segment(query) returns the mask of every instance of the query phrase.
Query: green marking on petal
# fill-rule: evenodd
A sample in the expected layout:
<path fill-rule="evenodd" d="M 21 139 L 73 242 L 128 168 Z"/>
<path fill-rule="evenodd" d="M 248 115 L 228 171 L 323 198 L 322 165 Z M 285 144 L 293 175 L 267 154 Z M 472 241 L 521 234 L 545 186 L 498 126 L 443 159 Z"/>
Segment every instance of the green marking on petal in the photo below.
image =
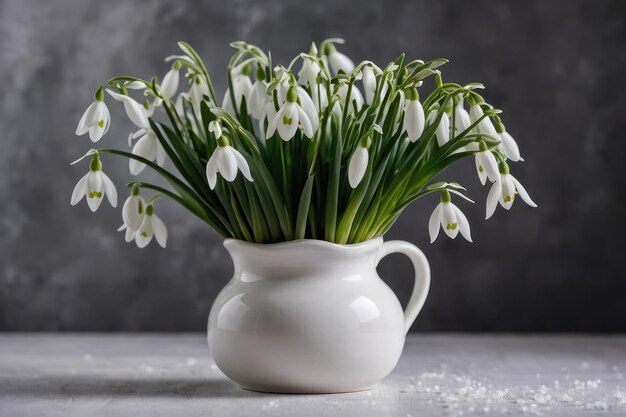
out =
<path fill-rule="evenodd" d="M 96 191 L 89 193 L 88 197 L 93 199 L 94 198 L 102 198 L 103 195 L 102 192 L 98 192 Z"/>
<path fill-rule="evenodd" d="M 503 199 L 503 201 L 508 203 L 509 202 L 513 202 L 515 197 L 515 194 L 511 196 L 505 196 Z"/>
<path fill-rule="evenodd" d="M 481 174 L 482 173 L 484 172 L 484 169 L 482 165 L 479 165 L 478 170 Z"/>
<path fill-rule="evenodd" d="M 145 231 L 143 231 L 140 233 L 142 237 L 147 238 L 149 237 L 149 234 Z"/>
<path fill-rule="evenodd" d="M 104 126 L 104 120 L 99 120 L 97 123 L 98 127 L 103 128 Z"/>
<path fill-rule="evenodd" d="M 447 224 L 447 227 L 445 227 L 449 230 L 456 230 L 457 226 L 457 223 L 450 223 L 452 224 Z"/>
<path fill-rule="evenodd" d="M 283 117 L 282 121 L 283 125 L 291 125 L 293 120 L 291 117 L 283 116 Z"/>

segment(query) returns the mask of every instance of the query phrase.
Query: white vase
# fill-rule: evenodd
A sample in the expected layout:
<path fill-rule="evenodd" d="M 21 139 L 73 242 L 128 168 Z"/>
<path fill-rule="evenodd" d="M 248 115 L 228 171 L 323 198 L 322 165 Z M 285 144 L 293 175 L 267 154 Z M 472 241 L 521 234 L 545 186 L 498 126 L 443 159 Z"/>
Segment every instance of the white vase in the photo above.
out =
<path fill-rule="evenodd" d="M 406 333 L 424 304 L 430 284 L 430 270 L 424 254 L 415 246 L 403 241 L 383 242 L 382 237 L 362 243 L 342 245 L 316 240 L 301 240 L 275 244 L 257 244 L 231 239 L 225 240 L 224 245 L 232 257 L 235 269 L 233 278 L 218 295 L 210 312 L 208 324 L 208 344 L 215 363 L 224 374 L 244 388 L 260 391 L 290 393 L 334 393 L 373 389 L 397 364 L 403 348 Z M 378 276 L 376 266 L 383 257 L 395 251 L 407 255 L 413 263 L 416 275 L 414 289 L 404 313 L 394 293 Z"/>

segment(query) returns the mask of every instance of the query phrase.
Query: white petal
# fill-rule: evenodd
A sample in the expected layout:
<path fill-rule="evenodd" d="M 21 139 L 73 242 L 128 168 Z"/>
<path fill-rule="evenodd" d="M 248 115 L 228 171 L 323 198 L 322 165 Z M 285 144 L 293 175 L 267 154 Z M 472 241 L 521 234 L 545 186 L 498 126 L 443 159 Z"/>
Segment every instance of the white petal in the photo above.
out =
<path fill-rule="evenodd" d="M 221 124 L 217 121 L 211 121 L 209 124 L 208 128 L 210 132 L 213 132 L 217 140 L 218 139 L 222 136 L 222 131 Z"/>
<path fill-rule="evenodd" d="M 368 149 L 359 145 L 351 157 L 349 164 L 348 173 L 349 184 L 353 189 L 357 187 L 362 180 L 366 172 L 369 159 Z"/>
<path fill-rule="evenodd" d="M 501 174 L 502 189 L 502 193 L 499 200 L 502 207 L 509 210 L 513 204 L 516 196 L 515 191 L 516 191 L 514 182 L 513 182 L 510 174 Z"/>
<path fill-rule="evenodd" d="M 279 121 L 282 117 L 283 109 L 281 108 L 273 117 L 269 117 L 269 112 L 268 115 L 268 126 L 266 134 L 266 139 L 267 139 L 271 138 L 274 134 L 277 128 L 277 125 Z M 270 106 L 273 108 L 274 104 L 272 103 L 268 103 L 268 106 Z"/>
<path fill-rule="evenodd" d="M 499 199 L 501 194 L 501 182 L 498 178 L 492 185 L 487 197 L 486 206 L 486 219 L 488 219 L 492 216 L 495 211 Z"/>
<path fill-rule="evenodd" d="M 527 191 L 526 190 L 518 180 L 511 175 L 509 175 L 514 184 L 517 191 L 522 200 L 532 207 L 537 207 L 537 205 L 530 197 Z"/>
<path fill-rule="evenodd" d="M 507 131 L 500 133 L 499 138 L 500 136 L 502 148 L 506 156 L 511 160 L 517 163 L 521 158 L 519 148 L 516 142 L 513 138 Z"/>
<path fill-rule="evenodd" d="M 139 248 L 143 248 L 147 246 L 153 238 L 153 234 L 152 221 L 153 216 L 145 215 L 141 226 L 135 233 L 135 242 Z"/>
<path fill-rule="evenodd" d="M 123 206 L 122 211 L 122 215 L 125 226 L 133 232 L 139 228 L 143 219 L 144 213 L 145 202 L 141 196 L 129 196 L 126 200 Z"/>
<path fill-rule="evenodd" d="M 436 207 L 433 211 L 430 217 L 429 222 L 429 232 L 431 244 L 435 241 L 438 235 L 440 227 L 441 215 L 441 203 L 436 206 Z"/>
<path fill-rule="evenodd" d="M 93 121 L 94 117 L 93 113 L 97 103 L 97 101 L 93 101 L 88 107 L 83 114 L 78 124 L 75 134 L 81 136 L 87 133 Z"/>
<path fill-rule="evenodd" d="M 74 188 L 72 194 L 71 198 L 71 202 L 70 202 L 72 206 L 76 205 L 85 196 L 87 188 L 87 180 L 89 173 L 85 174 L 78 182 Z"/>
<path fill-rule="evenodd" d="M 162 167 L 165 163 L 166 153 L 163 147 L 160 142 L 159 143 L 157 138 L 156 149 L 156 164 Z"/>
<path fill-rule="evenodd" d="M 444 112 L 436 129 L 436 134 L 438 145 L 441 147 L 445 145 L 449 140 L 450 128 L 450 124 L 449 119 L 446 113 Z"/>
<path fill-rule="evenodd" d="M 354 62 L 345 55 L 339 52 L 335 51 L 328 55 L 328 60 L 333 71 L 336 75 L 340 70 L 347 74 L 351 74 L 355 67 Z"/>
<path fill-rule="evenodd" d="M 135 232 L 127 228 L 125 231 L 125 241 L 128 243 L 135 239 Z"/>
<path fill-rule="evenodd" d="M 94 212 L 98 209 L 103 199 L 102 180 L 101 171 L 90 171 L 87 177 L 86 192 L 86 196 L 88 205 L 90 209 Z"/>
<path fill-rule="evenodd" d="M 417 141 L 422 134 L 425 122 L 425 117 L 423 109 L 418 100 L 407 100 L 405 106 L 404 126 L 403 129 L 407 132 L 409 139 L 413 142 Z"/>
<path fill-rule="evenodd" d="M 171 70 L 166 73 L 161 84 L 161 93 L 166 97 L 171 99 L 177 91 L 179 82 L 179 71 L 172 68 Z"/>
<path fill-rule="evenodd" d="M 464 109 L 458 105 L 455 111 L 455 136 L 461 133 L 471 125 L 471 120 L 468 112 Z"/>
<path fill-rule="evenodd" d="M 460 192 L 456 190 L 452 189 L 448 189 L 449 192 L 453 194 L 457 195 L 461 197 L 467 201 L 472 202 L 470 203 L 475 203 L 475 202 Z"/>
<path fill-rule="evenodd" d="M 484 161 L 484 156 L 482 153 L 478 153 L 476 154 L 475 155 L 475 160 L 476 168 L 479 178 L 480 181 L 482 185 L 485 185 L 487 177 L 487 174 Z"/>
<path fill-rule="evenodd" d="M 151 161 L 154 161 L 156 154 L 156 136 L 150 131 L 138 140 L 132 150 L 132 154 L 142 157 Z M 134 159 L 129 159 L 129 167 L 131 175 L 137 175 L 145 169 L 146 165 L 143 163 Z"/>
<path fill-rule="evenodd" d="M 461 234 L 467 241 L 472 242 L 471 234 L 470 229 L 469 223 L 466 217 L 462 212 L 457 206 L 453 205 L 456 213 L 458 226 L 459 230 Z"/>
<path fill-rule="evenodd" d="M 299 122 L 305 135 L 309 138 L 313 138 L 313 129 L 311 123 L 308 116 L 303 110 L 300 106 L 296 106 L 299 118 Z"/>
<path fill-rule="evenodd" d="M 89 135 L 92 142 L 96 142 L 99 141 L 108 129 L 109 125 L 109 117 L 108 110 L 104 102 L 96 102 L 96 106 L 94 108 L 92 112 L 94 119 L 91 123 L 91 127 L 89 129 Z"/>
<path fill-rule="evenodd" d="M 231 182 L 236 178 L 237 172 L 237 162 L 232 150 L 232 146 L 227 146 L 223 147 L 220 147 L 216 150 L 217 154 L 217 161 L 218 171 L 223 177 L 226 181 Z"/>
<path fill-rule="evenodd" d="M 298 127 L 299 121 L 298 113 L 296 107 L 298 106 L 294 103 L 286 103 L 282 109 L 281 116 L 277 121 L 277 129 L 280 137 L 285 141 L 289 141 L 294 136 L 296 131 Z M 289 123 L 284 123 L 286 121 Z"/>
<path fill-rule="evenodd" d="M 117 207 L 117 191 L 115 186 L 109 177 L 102 171 L 100 171 L 104 192 L 108 200 L 112 207 Z"/>
<path fill-rule="evenodd" d="M 495 181 L 499 176 L 498 165 L 497 161 L 495 157 L 491 151 L 485 151 L 484 156 L 482 162 L 486 172 L 488 176 L 491 181 Z"/>
<path fill-rule="evenodd" d="M 127 115 L 131 121 L 137 126 L 141 128 L 148 128 L 149 126 L 148 120 L 145 115 L 143 106 L 133 99 L 128 96 L 117 93 L 111 90 L 107 89 L 106 91 L 114 98 L 119 101 L 123 102 Z"/>
<path fill-rule="evenodd" d="M 298 97 L 300 101 L 300 105 L 302 109 L 306 114 L 311 124 L 312 130 L 314 132 L 316 132 L 319 126 L 319 116 L 317 110 L 313 101 L 306 91 L 301 87 L 298 86 L 297 89 Z"/>
<path fill-rule="evenodd" d="M 253 179 L 251 175 L 248 163 L 240 152 L 233 148 L 232 147 L 232 152 L 237 162 L 238 169 L 241 171 L 244 176 L 248 181 L 253 182 Z"/>
<path fill-rule="evenodd" d="M 371 65 L 367 65 L 362 68 L 362 79 L 363 87 L 365 95 L 366 103 L 371 104 L 373 100 L 375 93 L 377 85 L 376 84 L 376 78 L 373 67 Z"/>
<path fill-rule="evenodd" d="M 168 232 L 167 228 L 164 223 L 157 215 L 153 214 L 152 216 L 152 222 L 153 232 L 158 244 L 165 249 L 168 236 Z"/>
<path fill-rule="evenodd" d="M 207 164 L 206 170 L 206 174 L 210 189 L 214 189 L 216 184 L 217 178 L 217 169 L 218 171 L 217 162 L 217 149 L 216 149 L 209 160 Z"/>
<path fill-rule="evenodd" d="M 454 209 L 455 206 L 451 203 L 442 203 L 441 221 L 441 225 L 444 231 L 450 238 L 454 239 L 458 235 L 459 230 L 456 213 Z"/>

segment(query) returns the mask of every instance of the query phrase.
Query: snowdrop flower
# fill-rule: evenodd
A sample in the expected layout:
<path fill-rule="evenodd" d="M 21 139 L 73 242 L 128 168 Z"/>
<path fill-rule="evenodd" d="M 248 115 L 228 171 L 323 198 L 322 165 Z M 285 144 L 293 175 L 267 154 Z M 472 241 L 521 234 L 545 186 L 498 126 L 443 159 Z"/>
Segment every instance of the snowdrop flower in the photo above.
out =
<path fill-rule="evenodd" d="M 440 202 L 436 207 L 430 217 L 429 222 L 429 233 L 432 244 L 435 241 L 439 233 L 440 226 L 448 236 L 453 239 L 457 236 L 460 230 L 462 236 L 468 241 L 472 242 L 469 223 L 466 217 L 457 206 L 451 203 L 451 198 L 450 191 L 454 190 L 442 189 L 440 196 Z"/>
<path fill-rule="evenodd" d="M 218 139 L 222 136 L 222 129 L 221 124 L 218 119 L 210 122 L 208 127 L 209 131 L 209 132 L 213 132 L 217 140 Z"/>
<path fill-rule="evenodd" d="M 355 67 L 353 61 L 345 55 L 337 51 L 335 46 L 331 43 L 326 44 L 326 51 L 327 59 L 333 72 L 335 75 L 341 71 L 347 74 L 351 74 Z"/>
<path fill-rule="evenodd" d="M 493 138 L 497 139 L 498 135 L 496 130 L 490 118 L 491 117 L 485 117 L 477 124 L 476 128 L 479 133 L 487 134 L 493 136 Z M 480 119 L 484 114 L 482 107 L 478 103 L 474 103 L 470 106 L 470 110 L 469 112 L 471 123 L 474 123 Z"/>
<path fill-rule="evenodd" d="M 504 154 L 507 158 L 514 162 L 523 161 L 520 154 L 519 148 L 516 142 L 512 136 L 508 133 L 502 123 L 496 123 L 496 130 L 501 141 L 499 148 Z"/>
<path fill-rule="evenodd" d="M 318 84 L 317 80 L 319 75 L 321 71 L 319 64 L 312 59 L 304 55 L 302 62 L 302 66 L 298 74 L 298 83 L 303 86 L 308 86 L 312 90 Z"/>
<path fill-rule="evenodd" d="M 145 210 L 146 204 L 143 198 L 139 194 L 139 188 L 137 184 L 134 184 L 131 189 L 131 193 L 123 205 L 122 212 L 123 224 L 117 231 L 125 231 L 125 239 L 127 243 L 133 240 L 135 232 L 139 229 L 143 221 L 145 214 Z"/>
<path fill-rule="evenodd" d="M 101 139 L 108 130 L 110 125 L 110 113 L 104 101 L 104 93 L 102 88 L 99 88 L 96 92 L 94 101 L 86 110 L 82 116 L 77 127 L 75 134 L 81 136 L 88 132 L 92 142 L 96 142 Z"/>
<path fill-rule="evenodd" d="M 128 118 L 140 129 L 129 135 L 129 146 L 133 139 L 138 139 L 131 151 L 133 154 L 144 158 L 150 161 L 155 161 L 159 166 L 163 166 L 165 161 L 165 151 L 158 139 L 157 134 L 150 128 L 149 119 L 155 108 L 146 104 L 143 106 L 127 95 L 117 93 L 111 90 L 106 90 L 110 95 L 117 100 L 123 102 Z M 143 163 L 134 159 L 129 159 L 129 170 L 132 175 L 139 175 L 147 166 Z"/>
<path fill-rule="evenodd" d="M 252 85 L 248 105 L 248 111 L 256 120 L 261 120 L 265 117 L 267 104 L 270 100 L 270 97 L 267 93 L 267 84 L 265 81 L 265 72 L 261 66 L 257 70 L 255 83 Z"/>
<path fill-rule="evenodd" d="M 245 178 L 252 183 L 253 180 L 250 171 L 248 163 L 239 151 L 230 146 L 229 142 L 225 136 L 221 135 L 217 140 L 218 145 L 207 164 L 206 171 L 207 180 L 211 189 L 215 188 L 217 180 L 217 173 L 220 173 L 225 180 L 229 182 L 234 181 L 237 175 L 237 170 L 241 171 Z"/>
<path fill-rule="evenodd" d="M 463 96 L 460 94 L 457 98 L 457 103 L 454 109 L 454 119 L 455 117 L 454 126 L 454 131 L 455 135 L 462 133 L 465 130 L 472 124 L 470 116 L 468 112 L 464 109 L 463 104 Z"/>
<path fill-rule="evenodd" d="M 425 118 L 424 111 L 419 101 L 418 91 L 413 87 L 406 94 L 406 98 L 404 108 L 404 119 L 402 131 L 406 131 L 411 142 L 417 141 L 423 132 L 425 124 Z"/>
<path fill-rule="evenodd" d="M 357 187 L 362 180 L 366 172 L 368 166 L 369 158 L 368 147 L 361 144 L 359 144 L 356 149 L 351 158 L 349 162 L 348 174 L 349 184 L 353 189 Z M 367 140 L 371 143 L 371 138 Z"/>
<path fill-rule="evenodd" d="M 498 201 L 504 209 L 508 210 L 512 207 L 516 194 L 519 194 L 523 201 L 533 208 L 538 206 L 534 203 L 525 189 L 518 180 L 513 177 L 509 172 L 509 168 L 506 162 L 500 162 L 499 169 L 500 174 L 497 180 L 493 184 L 488 194 L 486 208 L 486 219 L 489 219 L 495 211 Z"/>
<path fill-rule="evenodd" d="M 160 85 L 160 91 L 163 96 L 169 99 L 173 98 L 178 88 L 180 78 L 179 71 L 182 65 L 176 60 L 171 69 L 165 74 Z"/>
<path fill-rule="evenodd" d="M 204 95 L 209 95 L 209 89 L 206 83 L 202 77 L 197 75 L 192 78 L 192 83 L 187 97 L 190 99 L 192 107 L 197 116 L 199 116 L 201 111 L 201 104 Z"/>
<path fill-rule="evenodd" d="M 347 112 L 349 114 L 353 113 L 354 111 L 359 112 L 364 104 L 364 100 L 362 94 L 354 83 L 350 89 L 350 97 Z M 339 111 L 342 112 L 345 105 L 349 87 L 347 83 L 342 83 L 337 89 L 335 93 L 339 98 L 339 101 L 335 104 L 334 112 L 339 105 Z"/>
<path fill-rule="evenodd" d="M 368 63 L 362 67 L 361 71 L 364 94 L 365 94 L 365 101 L 368 105 L 372 103 L 378 86 L 377 83 L 376 74 L 382 72 L 380 68 L 371 63 Z M 388 87 L 387 83 L 381 78 L 381 82 L 385 83 L 381 86 L 380 97 L 385 97 Z"/>
<path fill-rule="evenodd" d="M 438 124 L 435 132 L 437 140 L 439 147 L 443 146 L 449 141 L 450 137 L 450 122 L 449 117 L 445 110 L 444 111 Z M 429 116 L 429 124 L 435 123 L 438 113 L 439 106 L 434 106 Z"/>
<path fill-rule="evenodd" d="M 114 185 L 110 179 L 102 170 L 102 165 L 98 153 L 94 153 L 90 166 L 90 171 L 78 181 L 72 193 L 71 200 L 71 205 L 75 205 L 82 200 L 85 196 L 89 207 L 93 213 L 98 209 L 105 195 L 113 207 L 117 207 L 117 191 Z"/>
<path fill-rule="evenodd" d="M 475 154 L 475 159 L 476 167 L 481 184 L 485 185 L 487 177 L 488 179 L 493 182 L 497 180 L 499 175 L 498 168 L 498 164 L 496 159 L 492 152 L 488 148 L 484 141 L 480 141 L 479 148 L 479 152 Z"/>
<path fill-rule="evenodd" d="M 107 93 L 117 100 L 123 103 L 126 112 L 131 122 L 140 128 L 146 128 L 149 124 L 145 111 L 144 107 L 139 103 L 127 95 L 118 93 L 111 90 L 107 89 Z"/>
<path fill-rule="evenodd" d="M 164 223 L 154 212 L 154 206 L 151 204 L 147 204 L 144 215 L 140 226 L 134 233 L 134 238 L 136 245 L 140 248 L 146 247 L 151 241 L 154 236 L 158 244 L 165 249 L 168 236 L 168 230 Z M 124 230 L 122 225 L 120 229 Z"/>
<path fill-rule="evenodd" d="M 328 104 L 328 99 L 325 87 L 321 86 L 317 81 L 319 75 L 321 71 L 319 64 L 310 58 L 305 57 L 304 56 L 302 67 L 298 75 L 298 83 L 303 86 L 308 86 L 311 92 L 311 96 L 310 97 L 314 105 L 314 109 L 325 109 Z"/>
<path fill-rule="evenodd" d="M 303 132 L 308 138 L 312 138 L 313 134 L 313 128 L 309 117 L 300 106 L 297 102 L 298 94 L 296 88 L 292 87 L 287 91 L 286 100 L 283 105 L 269 122 L 266 134 L 266 139 L 271 138 L 277 130 L 279 135 L 284 141 L 289 141 L 295 134 L 298 127 L 301 126 Z"/>
<path fill-rule="evenodd" d="M 249 103 L 250 95 L 252 88 L 252 83 L 250 79 L 250 76 L 252 72 L 252 67 L 249 62 L 245 62 L 232 70 L 231 74 L 231 78 L 233 90 L 233 94 L 235 101 L 235 105 L 238 111 L 241 105 L 242 99 L 245 97 L 247 105 Z M 231 96 L 230 89 L 227 89 L 223 100 L 222 107 L 232 115 L 235 115 L 235 110 L 231 101 Z"/>

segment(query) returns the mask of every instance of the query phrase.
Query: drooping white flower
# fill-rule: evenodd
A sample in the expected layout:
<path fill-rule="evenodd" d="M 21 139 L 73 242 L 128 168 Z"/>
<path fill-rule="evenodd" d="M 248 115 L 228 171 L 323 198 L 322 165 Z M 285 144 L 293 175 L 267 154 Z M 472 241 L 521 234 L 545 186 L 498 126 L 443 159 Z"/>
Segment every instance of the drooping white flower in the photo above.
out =
<path fill-rule="evenodd" d="M 88 132 L 92 142 L 96 142 L 101 139 L 108 130 L 110 125 L 110 113 L 104 101 L 104 95 L 101 87 L 95 94 L 96 98 L 94 100 L 86 110 L 80 120 L 76 130 L 76 135 L 81 136 Z"/>
<path fill-rule="evenodd" d="M 203 100 L 203 96 L 209 95 L 209 88 L 202 76 L 196 75 L 192 80 L 191 86 L 187 97 L 190 99 L 192 107 L 197 117 L 201 114 L 201 103 Z"/>
<path fill-rule="evenodd" d="M 157 243 L 164 249 L 166 246 L 168 235 L 168 231 L 166 226 L 162 220 L 154 212 L 154 207 L 151 203 L 146 206 L 145 212 L 140 227 L 135 231 L 133 235 L 136 245 L 140 248 L 146 247 L 151 241 L 153 237 L 156 238 Z M 124 224 L 119 230 L 124 230 Z"/>
<path fill-rule="evenodd" d="M 233 91 L 232 94 L 235 100 L 235 105 L 238 111 L 241 105 L 242 100 L 245 96 L 246 105 L 248 105 L 252 88 L 252 83 L 250 77 L 252 70 L 251 64 L 249 62 L 245 62 L 231 70 L 231 78 Z M 230 89 L 227 89 L 225 93 L 222 105 L 223 108 L 232 115 L 235 115 L 235 109 L 232 103 Z"/>
<path fill-rule="evenodd" d="M 459 94 L 457 103 L 454 109 L 454 134 L 457 135 L 461 133 L 465 130 L 472 124 L 470 116 L 468 112 L 464 109 L 463 104 L 463 96 Z"/>
<path fill-rule="evenodd" d="M 475 161 L 476 167 L 481 184 L 485 185 L 487 178 L 493 182 L 497 180 L 499 175 L 498 168 L 498 164 L 496 159 L 492 152 L 487 147 L 487 145 L 482 140 L 479 145 L 479 152 L 475 154 Z"/>
<path fill-rule="evenodd" d="M 353 61 L 345 55 L 337 51 L 335 46 L 331 43 L 326 44 L 326 51 L 327 59 L 330 65 L 330 67 L 335 75 L 341 71 L 347 74 L 351 74 L 355 67 Z"/>
<path fill-rule="evenodd" d="M 437 140 L 438 145 L 441 147 L 447 143 L 450 139 L 450 122 L 448 114 L 444 111 L 438 124 L 436 128 L 435 133 Z M 436 106 L 431 112 L 429 116 L 429 124 L 435 123 L 436 119 L 438 115 L 438 109 Z"/>
<path fill-rule="evenodd" d="M 350 90 L 350 94 L 349 103 L 347 109 L 347 115 L 355 112 L 359 112 L 364 104 L 364 100 L 362 95 L 357 86 L 353 84 L 350 89 L 347 83 L 343 83 L 335 90 L 335 95 L 339 97 L 339 101 L 335 104 L 340 106 L 340 110 L 343 111 L 347 98 L 348 90 Z"/>
<path fill-rule="evenodd" d="M 319 126 L 319 117 L 317 108 L 313 101 L 304 88 L 297 86 L 296 89 L 300 107 L 301 107 L 308 117 L 312 128 L 312 132 L 315 133 Z"/>
<path fill-rule="evenodd" d="M 260 68 L 257 72 L 257 78 L 251 89 L 248 107 L 248 111 L 255 119 L 260 120 L 264 119 L 266 112 L 266 107 L 271 98 L 267 93 L 267 87 L 268 85 L 265 81 L 263 73 L 263 78 L 260 78 L 259 74 Z"/>
<path fill-rule="evenodd" d="M 520 154 L 519 148 L 516 142 L 512 136 L 508 133 L 502 123 L 497 123 L 496 130 L 501 141 L 499 148 L 504 154 L 507 158 L 514 162 L 523 161 L 523 159 Z"/>
<path fill-rule="evenodd" d="M 180 78 L 179 69 L 180 71 L 180 64 L 176 61 L 172 67 L 165 75 L 160 85 L 160 90 L 162 95 L 168 99 L 172 99 L 178 89 L 179 82 Z"/>
<path fill-rule="evenodd" d="M 478 133 L 488 134 L 495 139 L 499 138 L 497 132 L 490 118 L 491 117 L 485 117 L 480 121 L 476 127 Z M 482 108 L 479 103 L 475 103 L 470 106 L 470 110 L 469 112 L 471 123 L 474 123 L 483 117 L 484 113 Z"/>
<path fill-rule="evenodd" d="M 451 203 L 450 190 L 444 189 L 441 193 L 440 202 L 436 207 L 430 217 L 429 222 L 429 233 L 432 244 L 435 241 L 439 233 L 440 227 L 450 238 L 454 239 L 461 231 L 461 234 L 467 241 L 472 242 L 469 223 L 466 217 L 457 206 Z"/>
<path fill-rule="evenodd" d="M 157 134 L 151 129 L 150 128 L 137 131 L 142 133 L 132 149 L 131 153 L 144 158 L 150 161 L 156 161 L 157 165 L 163 166 L 165 161 L 165 151 L 158 139 Z M 145 169 L 146 165 L 143 163 L 134 159 L 129 159 L 129 170 L 132 175 L 138 175 Z"/>
<path fill-rule="evenodd" d="M 222 129 L 221 124 L 218 119 L 210 122 L 208 127 L 209 131 L 214 133 L 216 139 L 219 139 L 222 135 Z"/>
<path fill-rule="evenodd" d="M 107 93 L 111 95 L 115 99 L 122 102 L 128 117 L 136 126 L 144 130 L 149 124 L 145 111 L 144 107 L 139 103 L 127 95 L 118 93 L 111 90 L 107 89 Z"/>
<path fill-rule="evenodd" d="M 117 93 L 111 90 L 106 90 L 110 95 L 117 100 L 123 102 L 128 118 L 140 129 L 129 135 L 129 147 L 134 139 L 138 139 L 132 149 L 132 153 L 151 161 L 155 161 L 160 166 L 164 165 L 166 153 L 158 139 L 157 135 L 152 129 L 149 122 L 149 118 L 152 114 L 154 110 L 154 106 L 146 105 L 142 105 L 127 95 Z M 129 159 L 129 170 L 132 175 L 138 175 L 145 169 L 146 165 L 142 162 L 133 159 Z"/>
<path fill-rule="evenodd" d="M 492 186 L 488 194 L 486 208 L 486 219 L 489 219 L 495 211 L 498 201 L 504 209 L 509 210 L 512 206 L 517 194 L 531 207 L 537 207 L 536 203 L 533 202 L 528 193 L 518 180 L 509 173 L 509 169 L 507 164 L 501 161 L 499 169 L 500 174 Z"/>
<path fill-rule="evenodd" d="M 123 206 L 122 211 L 123 224 L 117 231 L 125 231 L 125 239 L 127 243 L 133 240 L 135 232 L 139 229 L 143 221 L 145 214 L 146 203 L 139 193 L 139 188 L 136 183 L 132 187 L 130 196 L 126 200 Z"/>
<path fill-rule="evenodd" d="M 382 72 L 380 68 L 376 67 L 373 63 L 368 63 L 362 67 L 361 71 L 362 77 L 363 88 L 365 96 L 365 102 L 370 105 L 374 99 L 378 85 L 376 76 Z M 381 80 L 384 84 L 381 86 L 380 93 L 381 98 L 385 96 L 388 89 L 387 83 Z"/>
<path fill-rule="evenodd" d="M 419 102 L 417 90 L 414 88 L 407 91 L 404 108 L 404 118 L 402 131 L 407 133 L 411 142 L 417 141 L 422 134 L 425 126 L 425 115 L 421 103 Z"/>
<path fill-rule="evenodd" d="M 349 164 L 348 171 L 348 175 L 349 183 L 352 188 L 356 188 L 362 180 L 367 170 L 369 159 L 369 155 L 367 147 L 363 146 L 359 144 L 350 159 Z"/>
<path fill-rule="evenodd" d="M 307 57 L 303 57 L 302 66 L 298 74 L 298 83 L 303 86 L 308 87 L 312 90 L 318 84 L 317 80 L 319 75 L 321 71 L 319 64 L 312 59 Z"/>
<path fill-rule="evenodd" d="M 82 200 L 85 196 L 89 207 L 93 213 L 98 209 L 105 195 L 113 207 L 117 207 L 117 191 L 114 185 L 110 179 L 102 170 L 102 164 L 97 153 L 94 153 L 90 166 L 90 171 L 78 181 L 72 193 L 71 200 L 71 205 L 75 205 Z"/>
<path fill-rule="evenodd" d="M 207 164 L 206 171 L 207 180 L 211 189 L 215 188 L 217 180 L 217 173 L 220 173 L 225 180 L 229 182 L 234 181 L 237 175 L 237 170 L 241 171 L 245 178 L 252 183 L 253 179 L 250 172 L 248 163 L 239 151 L 230 146 L 228 140 L 222 135 L 218 141 L 218 145 Z"/>
<path fill-rule="evenodd" d="M 284 141 L 289 141 L 295 134 L 299 125 L 303 132 L 307 137 L 312 138 L 314 132 L 311 121 L 307 115 L 297 102 L 298 94 L 296 88 L 291 87 L 287 93 L 285 102 L 283 105 L 269 122 L 266 134 L 266 139 L 271 138 L 277 130 L 279 135 Z"/>

